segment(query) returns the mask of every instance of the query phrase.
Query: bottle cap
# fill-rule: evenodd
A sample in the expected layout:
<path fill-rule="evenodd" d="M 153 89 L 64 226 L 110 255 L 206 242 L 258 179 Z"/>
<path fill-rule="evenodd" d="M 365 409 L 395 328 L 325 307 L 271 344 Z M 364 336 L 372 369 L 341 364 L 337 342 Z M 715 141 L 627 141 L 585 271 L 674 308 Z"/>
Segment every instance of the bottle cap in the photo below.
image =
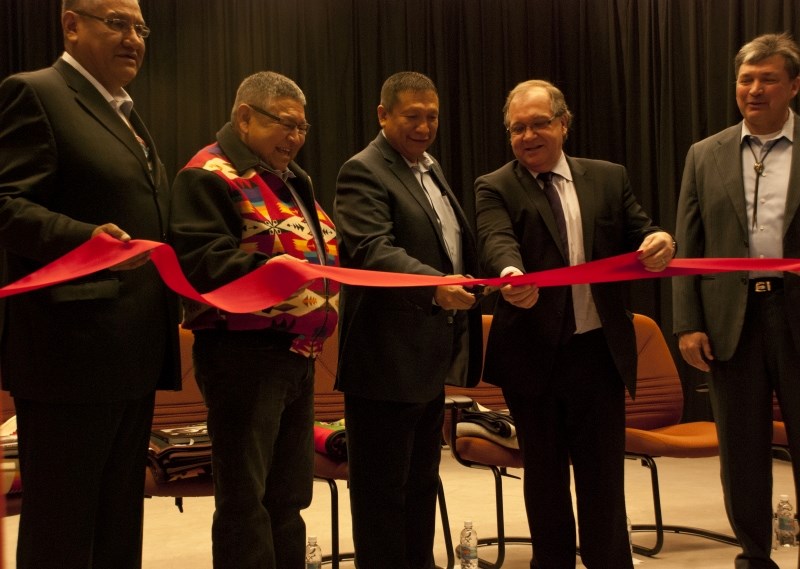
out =
<path fill-rule="evenodd" d="M 466 528 L 470 528 L 474 525 L 473 524 L 472 520 L 465 520 L 464 525 Z"/>
<path fill-rule="evenodd" d="M 789 498 L 788 495 L 784 494 L 782 494 L 778 496 L 781 501 L 788 501 Z"/>
<path fill-rule="evenodd" d="M 316 543 L 317 541 L 317 537 L 313 535 L 309 535 L 308 538 L 308 542 L 312 543 Z"/>

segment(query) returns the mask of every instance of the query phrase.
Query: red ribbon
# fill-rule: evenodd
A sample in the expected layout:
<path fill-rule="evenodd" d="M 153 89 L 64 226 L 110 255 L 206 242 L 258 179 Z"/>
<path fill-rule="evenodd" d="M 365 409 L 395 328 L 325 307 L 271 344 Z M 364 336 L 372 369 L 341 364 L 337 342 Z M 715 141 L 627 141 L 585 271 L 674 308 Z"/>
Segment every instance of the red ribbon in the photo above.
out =
<path fill-rule="evenodd" d="M 533 284 L 542 287 L 589 283 L 596 283 L 737 271 L 800 271 L 800 259 L 703 258 L 699 259 L 673 259 L 663 272 L 651 272 L 646 270 L 638 259 L 638 253 L 634 252 L 573 266 L 530 273 L 512 277 L 477 279 L 454 276 L 445 277 L 351 269 L 276 259 L 245 276 L 206 294 L 200 294 L 186 280 L 172 248 L 162 243 L 144 240 L 134 240 L 124 243 L 106 234 L 100 234 L 58 259 L 25 277 L 0 289 L 0 298 L 31 291 L 75 279 L 115 265 L 148 251 L 166 285 L 180 295 L 234 313 L 248 313 L 278 304 L 306 283 L 317 278 L 328 278 L 344 284 L 380 287 L 434 286 L 450 284 L 475 285 Z"/>

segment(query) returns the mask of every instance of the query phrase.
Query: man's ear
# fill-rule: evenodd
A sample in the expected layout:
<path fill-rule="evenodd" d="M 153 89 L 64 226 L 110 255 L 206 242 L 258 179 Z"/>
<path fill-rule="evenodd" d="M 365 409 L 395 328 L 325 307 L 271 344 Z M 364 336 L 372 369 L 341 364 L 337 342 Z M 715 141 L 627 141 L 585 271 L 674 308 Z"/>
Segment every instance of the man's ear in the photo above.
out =
<path fill-rule="evenodd" d="M 78 16 L 75 12 L 67 11 L 62 14 L 61 23 L 65 41 L 75 41 L 78 25 Z"/>
<path fill-rule="evenodd" d="M 385 122 L 387 118 L 388 112 L 384 106 L 380 104 L 379 104 L 377 108 L 377 112 L 379 123 L 383 128 Z"/>
<path fill-rule="evenodd" d="M 234 114 L 236 126 L 239 131 L 245 133 L 249 131 L 249 124 L 251 120 L 253 112 L 251 108 L 246 104 L 243 103 L 239 105 Z"/>
<path fill-rule="evenodd" d="M 792 87 L 792 93 L 793 93 L 792 97 L 796 96 L 800 90 L 800 75 L 793 80 Z"/>

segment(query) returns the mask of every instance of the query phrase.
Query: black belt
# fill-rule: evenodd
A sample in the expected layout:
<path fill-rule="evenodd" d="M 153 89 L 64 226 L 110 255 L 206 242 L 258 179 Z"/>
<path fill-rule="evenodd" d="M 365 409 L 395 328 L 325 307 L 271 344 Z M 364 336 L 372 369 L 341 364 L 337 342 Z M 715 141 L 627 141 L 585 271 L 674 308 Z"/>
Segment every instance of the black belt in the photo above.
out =
<path fill-rule="evenodd" d="M 748 290 L 751 292 L 759 294 L 762 293 L 770 293 L 783 290 L 783 279 L 779 277 L 765 277 L 763 278 L 749 279 Z"/>

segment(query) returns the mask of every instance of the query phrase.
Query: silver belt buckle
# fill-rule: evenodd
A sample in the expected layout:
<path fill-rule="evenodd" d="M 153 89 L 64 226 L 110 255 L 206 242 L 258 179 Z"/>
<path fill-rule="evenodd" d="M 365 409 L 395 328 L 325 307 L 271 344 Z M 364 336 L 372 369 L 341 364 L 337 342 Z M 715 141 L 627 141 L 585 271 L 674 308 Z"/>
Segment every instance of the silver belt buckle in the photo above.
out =
<path fill-rule="evenodd" d="M 767 292 L 771 292 L 772 289 L 770 281 L 756 281 L 754 284 L 754 292 L 759 293 Z"/>

